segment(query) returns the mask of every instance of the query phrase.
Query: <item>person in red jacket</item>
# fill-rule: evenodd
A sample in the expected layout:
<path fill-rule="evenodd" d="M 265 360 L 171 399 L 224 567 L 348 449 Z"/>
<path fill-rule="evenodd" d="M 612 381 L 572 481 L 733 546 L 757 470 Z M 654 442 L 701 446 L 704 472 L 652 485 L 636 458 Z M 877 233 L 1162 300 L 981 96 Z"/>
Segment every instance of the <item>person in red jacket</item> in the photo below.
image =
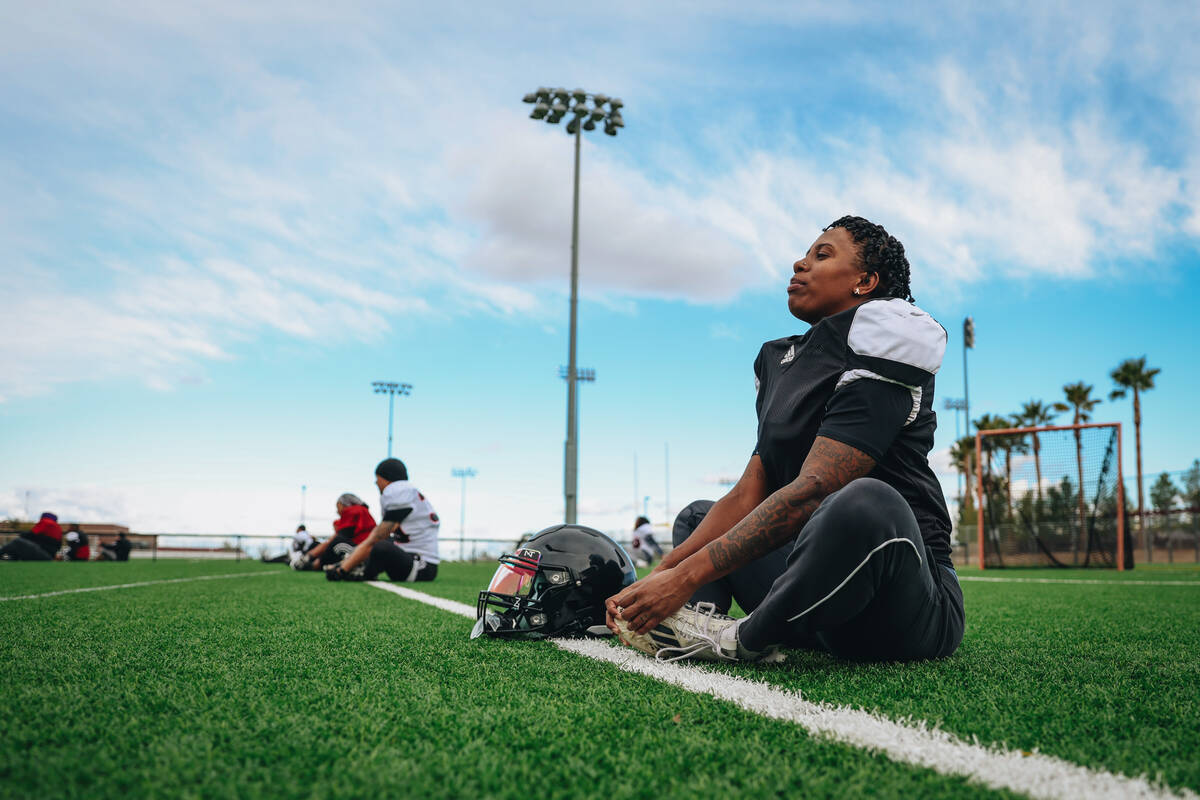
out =
<path fill-rule="evenodd" d="M 88 561 L 90 557 L 90 550 L 88 537 L 86 533 L 82 532 L 78 524 L 71 524 L 64 538 L 68 549 L 64 556 L 64 561 Z"/>
<path fill-rule="evenodd" d="M 0 558 L 14 560 L 52 560 L 62 545 L 63 532 L 54 513 L 44 512 L 39 520 L 30 531 L 23 534 L 0 549 Z"/>
<path fill-rule="evenodd" d="M 307 553 L 300 569 L 306 569 L 310 564 L 316 568 L 340 563 L 360 543 L 366 538 L 377 525 L 366 504 L 354 493 L 345 493 L 339 497 L 336 504 L 339 517 L 333 524 L 335 535 L 315 547 Z"/>

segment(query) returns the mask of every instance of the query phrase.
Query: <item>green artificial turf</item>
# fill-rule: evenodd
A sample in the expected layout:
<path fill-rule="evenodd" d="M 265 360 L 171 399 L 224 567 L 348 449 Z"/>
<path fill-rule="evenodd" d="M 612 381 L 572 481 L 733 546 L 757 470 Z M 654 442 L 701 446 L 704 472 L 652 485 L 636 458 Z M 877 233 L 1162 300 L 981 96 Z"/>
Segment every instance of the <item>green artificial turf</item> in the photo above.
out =
<path fill-rule="evenodd" d="M 1132 775 L 1161 776 L 1169 785 L 1200 790 L 1200 682 L 1200 564 L 1147 565 L 1123 574 L 1108 570 L 960 570 L 961 576 L 1014 579 L 1092 581 L 1097 585 L 962 581 L 968 624 L 962 647 L 950 660 L 909 664 L 861 664 L 844 662 L 820 653 L 792 651 L 784 664 L 776 666 L 730 665 L 711 668 L 800 691 L 807 699 L 874 710 L 894 719 L 908 717 L 930 721 L 968 740 L 973 737 L 1028 751 L 1037 750 L 1082 765 Z M 492 565 L 454 565 L 456 578 L 421 589 L 468 603 L 491 574 Z M 1146 582 L 1194 581 L 1196 585 L 1142 585 Z"/>
<path fill-rule="evenodd" d="M 281 565 L 266 564 L 254 559 L 236 560 L 197 560 L 165 559 L 157 561 L 136 559 L 125 562 L 98 561 L 92 562 L 0 562 L 0 597 L 33 594 L 78 588 L 209 575 L 221 575 L 262 571 L 276 573 L 281 572 Z"/>
<path fill-rule="evenodd" d="M 11 796 L 118 797 L 654 797 L 670 796 L 943 797 L 1005 795 L 804 734 L 804 730 L 561 651 L 547 642 L 468 641 L 469 620 L 361 584 L 327 584 L 320 575 L 245 562 L 0 565 L 0 596 L 149 580 L 264 570 L 270 574 L 0 602 L 0 662 L 7 666 L 0 696 L 0 794 Z M 785 664 L 765 668 L 726 666 L 723 670 L 801 691 L 809 698 L 935 721 L 961 736 L 997 741 L 1131 774 L 1160 774 L 1172 786 L 1200 789 L 1196 662 L 1200 660 L 1200 587 L 965 583 L 969 637 L 957 656 L 943 662 L 907 665 L 853 665 L 794 651 Z M 438 581 L 412 587 L 472 605 L 495 565 L 443 563 Z M 1029 571 L 1030 577 L 1080 577 L 1080 573 Z M 1169 580 L 1200 578 L 1186 570 L 1169 570 Z M 1160 572 L 1140 568 L 1127 576 L 1136 580 Z"/>

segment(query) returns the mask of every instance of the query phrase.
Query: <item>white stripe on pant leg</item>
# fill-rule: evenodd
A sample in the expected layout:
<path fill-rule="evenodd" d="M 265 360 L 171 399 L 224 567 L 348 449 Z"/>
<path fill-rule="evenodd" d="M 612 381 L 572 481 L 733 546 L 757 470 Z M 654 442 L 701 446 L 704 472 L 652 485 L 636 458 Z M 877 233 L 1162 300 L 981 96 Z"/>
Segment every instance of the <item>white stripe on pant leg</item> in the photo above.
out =
<path fill-rule="evenodd" d="M 917 719 L 900 724 L 876 713 L 804 700 L 801 693 L 692 665 L 659 662 L 632 650 L 597 639 L 549 639 L 562 650 L 609 663 L 624 671 L 644 675 L 697 694 L 707 694 L 761 716 L 797 724 L 811 734 L 880 753 L 896 762 L 926 768 L 943 775 L 962 776 L 976 784 L 1018 792 L 1046 800 L 1076 800 L 1081 797 L 1120 800 L 1127 798 L 1200 800 L 1196 793 L 1102 770 L 1095 770 L 1036 752 L 1031 753 L 968 742 Z M 371 585 L 472 620 L 477 616 L 475 607 L 386 582 L 367 582 Z"/>
<path fill-rule="evenodd" d="M 863 567 L 867 564 L 872 556 L 887 545 L 900 542 L 905 542 L 912 546 L 917 555 L 919 563 L 923 563 L 923 559 L 915 544 L 907 538 L 900 537 L 885 541 L 870 551 L 864 559 L 849 574 L 841 583 L 826 595 L 807 609 L 788 619 L 787 622 L 792 622 L 807 614 L 828 600 L 849 582 L 848 581 Z"/>
<path fill-rule="evenodd" d="M 418 574 L 423 564 L 422 558 L 414 553 L 412 566 L 407 577 L 405 579 L 406 582 L 415 582 Z"/>

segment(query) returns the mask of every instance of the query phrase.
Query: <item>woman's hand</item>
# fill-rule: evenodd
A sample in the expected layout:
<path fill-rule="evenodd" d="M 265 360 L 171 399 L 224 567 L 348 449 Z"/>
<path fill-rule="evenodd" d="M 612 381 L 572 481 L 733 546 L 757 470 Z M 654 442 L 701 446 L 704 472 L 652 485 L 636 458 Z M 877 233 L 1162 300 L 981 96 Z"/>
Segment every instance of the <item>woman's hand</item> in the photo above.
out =
<path fill-rule="evenodd" d="M 653 573 L 638 581 L 606 600 L 606 625 L 615 633 L 619 633 L 614 621 L 618 616 L 627 622 L 629 629 L 639 634 L 646 633 L 668 616 L 681 608 L 698 587 L 691 584 L 678 569 L 667 569 Z"/>

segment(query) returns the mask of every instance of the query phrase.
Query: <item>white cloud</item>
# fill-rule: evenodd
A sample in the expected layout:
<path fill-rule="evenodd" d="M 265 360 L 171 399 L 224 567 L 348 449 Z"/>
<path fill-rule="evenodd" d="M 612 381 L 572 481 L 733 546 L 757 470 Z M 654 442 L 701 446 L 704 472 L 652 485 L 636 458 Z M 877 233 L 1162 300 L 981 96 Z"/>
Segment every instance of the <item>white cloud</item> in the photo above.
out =
<path fill-rule="evenodd" d="M 46 130 L 69 157 L 64 163 L 35 148 L 32 163 L 0 162 L 0 244 L 9 255 L 0 276 L 14 312 L 0 321 L 0 395 L 36 392 L 63 381 L 133 374 L 162 387 L 205 360 L 237 357 L 245 342 L 276 333 L 309 341 L 375 340 L 397 315 L 524 314 L 542 307 L 561 313 L 569 246 L 571 207 L 570 137 L 525 119 L 516 98 L 544 60 L 494 46 L 519 27 L 521 42 L 543 34 L 498 12 L 441 9 L 442 33 L 421 32 L 371 7 L 213 5 L 202 14 L 184 8 L 112 3 L 103 6 L 29 7 L 1 37 L 12 88 L 0 100 L 30 137 Z M 1152 259 L 1172 236 L 1200 236 L 1200 167 L 1189 143 L 1200 128 L 1195 56 L 1153 43 L 1186 39 L 1194 19 L 1162 32 L 1165 11 L 1152 6 L 1115 28 L 1103 14 L 1088 15 L 1070 41 L 1043 45 L 1076 10 L 1058 6 L 996 11 L 996 21 L 1024 31 L 1006 47 L 979 53 L 978 19 L 909 17 L 880 3 L 878 22 L 921 40 L 936 61 L 863 56 L 860 82 L 843 92 L 885 92 L 897 108 L 857 122 L 788 128 L 789 115 L 753 115 L 753 96 L 700 126 L 692 142 L 672 138 L 651 156 L 633 130 L 671 124 L 654 113 L 672 80 L 737 86 L 747 67 L 729 60 L 730 74 L 689 73 L 655 48 L 637 49 L 648 11 L 620 5 L 591 31 L 631 30 L 616 72 L 585 63 L 572 70 L 642 92 L 642 108 L 631 94 L 630 129 L 614 141 L 600 135 L 583 147 L 580 263 L 584 295 L 620 309 L 647 297 L 719 304 L 781 280 L 821 227 L 843 212 L 875 217 L 904 241 L 914 264 L 914 291 L 950 292 L 985 275 L 1088 278 L 1124 257 Z M 816 23 L 831 31 L 873 24 L 857 12 L 710 5 L 684 22 L 671 52 L 695 57 L 767 20 L 792 37 Z M 1182 158 L 1166 158 L 1125 121 L 1121 104 L 1097 96 L 1106 68 L 1125 69 L 1137 92 L 1164 84 L 1164 111 L 1181 122 Z M 411 47 L 393 48 L 381 31 L 395 32 Z M 342 41 L 343 49 L 311 51 L 316 42 Z M 773 102 L 802 104 L 804 96 L 783 94 Z"/>
<path fill-rule="evenodd" d="M 688 197 L 677 188 L 657 185 L 638 172 L 609 158 L 599 146 L 589 142 L 582 155 L 580 199 L 580 270 L 585 271 L 588 291 L 713 301 L 728 300 L 747 285 L 745 252 L 733 239 L 694 209 Z M 474 176 L 461 207 L 479 230 L 478 245 L 462 259 L 467 268 L 509 282 L 529 284 L 560 283 L 570 251 L 573 182 L 571 139 L 560 130 L 538 131 L 526 120 L 504 120 L 496 134 L 497 146 L 486 151 L 463 148 L 453 155 L 454 169 Z M 620 147 L 619 142 L 600 141 L 604 147 Z"/>

